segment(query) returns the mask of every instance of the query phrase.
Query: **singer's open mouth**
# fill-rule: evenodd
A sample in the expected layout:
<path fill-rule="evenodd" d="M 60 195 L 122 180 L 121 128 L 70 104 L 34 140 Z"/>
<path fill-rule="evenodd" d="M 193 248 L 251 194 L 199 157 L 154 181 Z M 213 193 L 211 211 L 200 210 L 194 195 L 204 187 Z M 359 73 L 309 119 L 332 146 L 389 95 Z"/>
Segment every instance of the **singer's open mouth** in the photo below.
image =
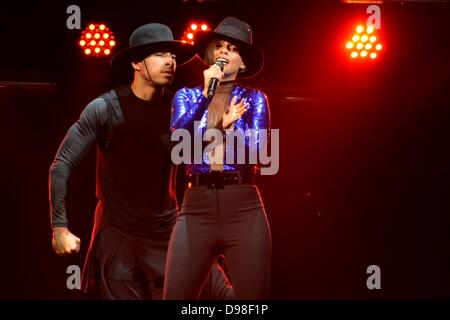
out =
<path fill-rule="evenodd" d="M 217 58 L 223 60 L 226 65 L 227 63 L 228 65 L 229 61 L 227 58 L 223 57 L 220 57 L 220 56 Z"/>

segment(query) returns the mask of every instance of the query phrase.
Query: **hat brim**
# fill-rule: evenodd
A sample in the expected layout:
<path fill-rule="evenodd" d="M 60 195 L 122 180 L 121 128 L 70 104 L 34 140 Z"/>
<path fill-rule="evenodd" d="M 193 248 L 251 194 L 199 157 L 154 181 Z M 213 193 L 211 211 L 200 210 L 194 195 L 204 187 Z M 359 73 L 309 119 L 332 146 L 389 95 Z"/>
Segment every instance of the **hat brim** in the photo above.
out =
<path fill-rule="evenodd" d="M 204 59 L 205 53 L 208 45 L 212 40 L 217 39 L 221 39 L 229 42 L 239 47 L 239 53 L 241 56 L 246 67 L 245 71 L 239 74 L 239 77 L 248 78 L 256 76 L 262 69 L 264 65 L 264 55 L 261 49 L 254 45 L 248 43 L 223 34 L 212 31 L 203 31 L 196 33 L 194 47 L 195 51 L 200 58 L 206 63 Z"/>
<path fill-rule="evenodd" d="M 195 56 L 196 52 L 192 45 L 183 43 L 180 41 L 175 40 L 173 41 L 163 41 L 146 44 L 124 49 L 116 53 L 111 60 L 111 66 L 115 69 L 121 71 L 127 71 L 131 70 L 131 62 L 142 60 L 153 53 L 160 51 L 168 51 L 176 55 L 177 66 L 183 65 L 190 61 Z"/>

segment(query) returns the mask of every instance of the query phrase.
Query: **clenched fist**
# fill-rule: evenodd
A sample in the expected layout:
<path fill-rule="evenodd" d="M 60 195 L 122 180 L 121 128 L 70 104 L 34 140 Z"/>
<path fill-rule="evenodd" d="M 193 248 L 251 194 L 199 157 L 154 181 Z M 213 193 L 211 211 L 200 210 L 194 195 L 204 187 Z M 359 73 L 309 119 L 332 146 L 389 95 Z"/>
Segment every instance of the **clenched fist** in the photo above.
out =
<path fill-rule="evenodd" d="M 74 235 L 65 227 L 54 227 L 53 229 L 52 242 L 52 246 L 55 252 L 59 255 L 73 255 L 79 252 L 80 248 L 80 239 Z"/>

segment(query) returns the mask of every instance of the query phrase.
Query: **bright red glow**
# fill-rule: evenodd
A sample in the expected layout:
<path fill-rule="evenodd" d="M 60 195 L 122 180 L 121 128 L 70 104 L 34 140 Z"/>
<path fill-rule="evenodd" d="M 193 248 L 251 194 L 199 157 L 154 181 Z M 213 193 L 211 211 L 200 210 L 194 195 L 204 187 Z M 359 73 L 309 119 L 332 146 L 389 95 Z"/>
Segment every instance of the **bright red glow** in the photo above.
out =
<path fill-rule="evenodd" d="M 83 49 L 84 54 L 88 56 L 93 56 L 98 57 L 110 55 L 114 46 L 116 45 L 115 38 L 113 34 L 109 28 L 104 24 L 98 24 L 92 23 L 83 31 L 78 43 Z"/>
<path fill-rule="evenodd" d="M 208 24 L 204 22 L 201 22 L 197 21 L 195 22 L 191 22 L 185 30 L 181 39 L 181 42 L 185 44 L 189 44 L 193 45 L 194 43 L 195 37 L 197 32 L 205 31 L 209 30 Z"/>
<path fill-rule="evenodd" d="M 351 37 L 351 41 L 347 40 L 345 47 L 348 51 L 349 56 L 353 59 L 359 58 L 362 59 L 376 59 L 379 53 L 378 52 L 382 49 L 382 45 L 378 39 L 377 30 L 372 26 L 368 26 L 367 28 L 362 24 L 356 25 L 355 31 Z"/>

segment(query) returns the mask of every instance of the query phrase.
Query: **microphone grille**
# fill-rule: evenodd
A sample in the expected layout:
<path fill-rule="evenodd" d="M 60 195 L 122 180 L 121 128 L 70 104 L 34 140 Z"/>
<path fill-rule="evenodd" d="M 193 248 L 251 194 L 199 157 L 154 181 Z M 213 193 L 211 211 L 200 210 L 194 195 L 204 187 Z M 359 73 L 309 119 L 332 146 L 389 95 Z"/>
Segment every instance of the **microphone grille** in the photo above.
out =
<path fill-rule="evenodd" d="M 217 58 L 215 64 L 219 66 L 223 72 L 224 66 L 224 65 L 228 63 L 228 61 L 226 59 L 222 58 Z"/>

